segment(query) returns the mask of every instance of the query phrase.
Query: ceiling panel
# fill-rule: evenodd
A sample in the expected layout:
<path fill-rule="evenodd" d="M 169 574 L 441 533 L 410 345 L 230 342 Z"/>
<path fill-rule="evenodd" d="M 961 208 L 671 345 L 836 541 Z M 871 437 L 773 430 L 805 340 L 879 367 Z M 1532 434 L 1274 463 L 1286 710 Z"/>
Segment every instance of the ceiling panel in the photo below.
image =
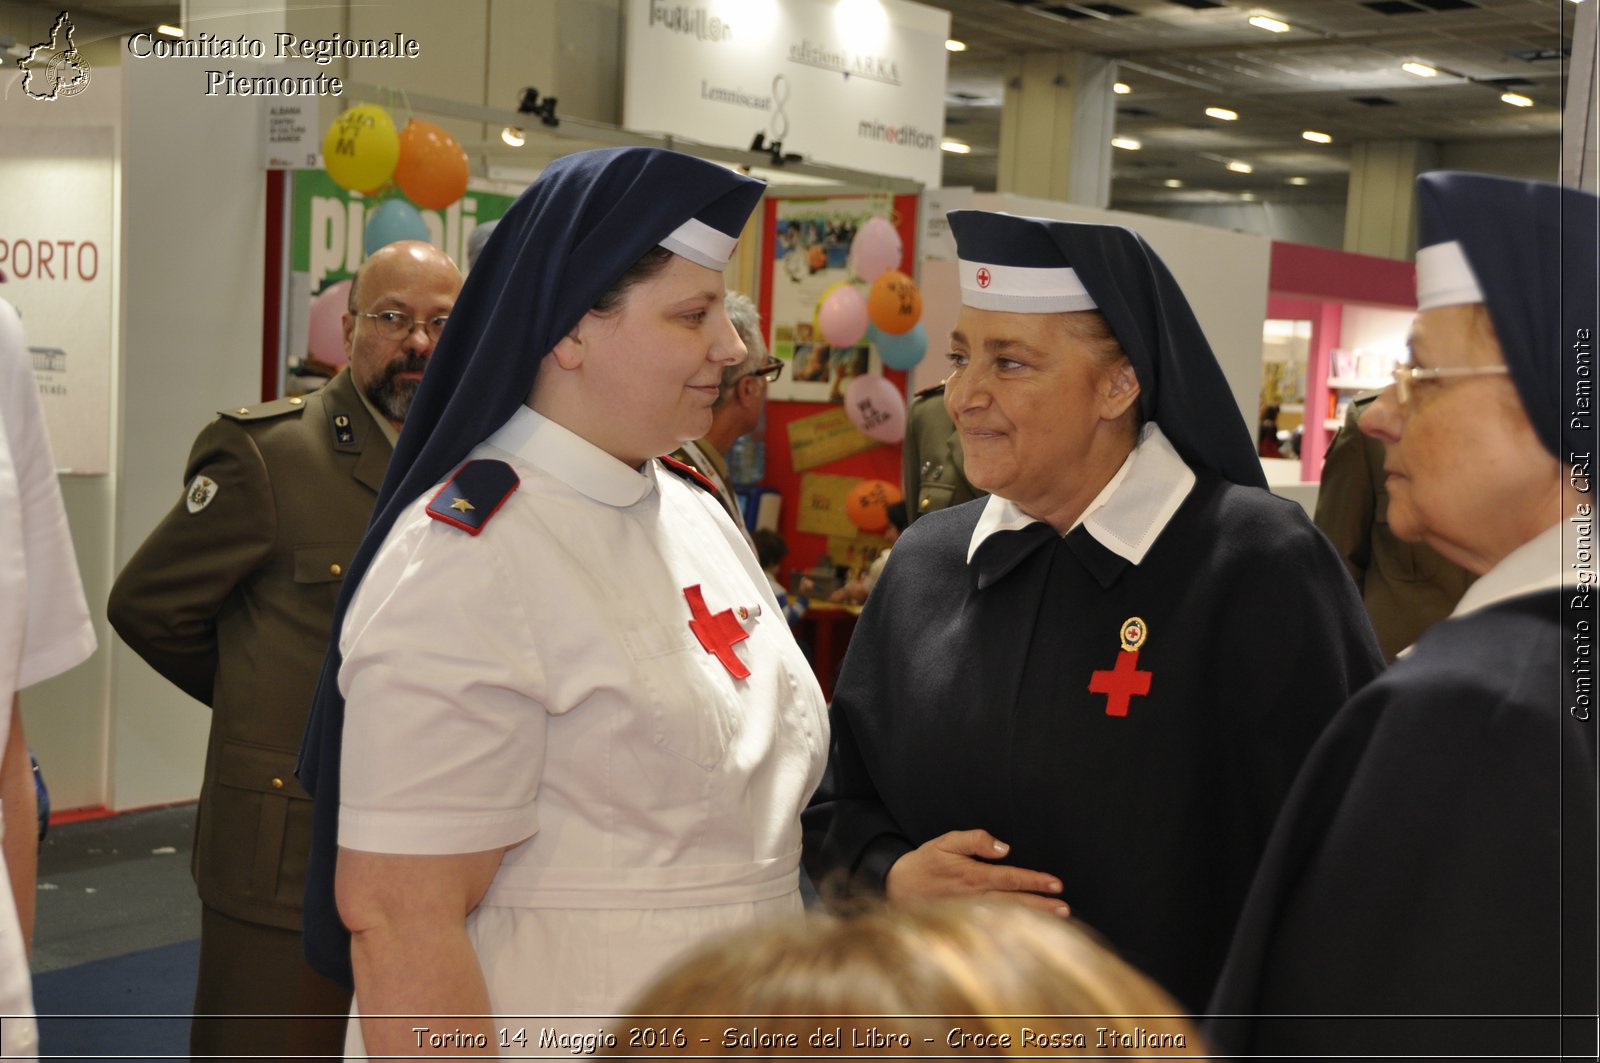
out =
<path fill-rule="evenodd" d="M 1558 136 L 1565 70 L 1561 52 L 1568 48 L 1575 5 L 1563 0 L 1468 0 L 1458 9 L 1429 11 L 1424 0 L 1397 0 L 1406 13 L 1388 15 L 1359 0 L 1283 0 L 1262 4 L 1232 3 L 1198 10 L 1176 0 L 1116 0 L 1130 15 L 1096 18 L 1089 5 L 997 0 L 925 0 L 953 14 L 952 35 L 969 45 L 950 59 L 946 133 L 974 145 L 971 156 L 946 156 L 945 183 L 994 188 L 1006 56 L 1029 51 L 1078 51 L 1113 57 L 1132 93 L 1119 97 L 1117 130 L 1141 140 L 1142 150 L 1113 154 L 1114 196 L 1192 198 L 1201 191 L 1231 195 L 1277 187 L 1285 198 L 1344 197 L 1352 141 L 1367 139 L 1504 140 Z M 1247 23 L 1252 14 L 1268 14 L 1291 24 L 1287 33 L 1271 34 Z M 1441 71 L 1435 78 L 1421 79 L 1399 68 L 1407 59 L 1422 60 Z M 1212 104 L 1240 112 L 1237 122 L 1218 122 L 1203 115 Z M 1306 127 L 1329 133 L 1335 142 L 1321 147 L 1299 138 Z M 1531 108 L 1511 107 L 1499 98 L 1509 88 L 1535 101 Z M 1256 173 L 1240 176 L 1222 168 L 1231 157 L 1251 162 Z M 1288 177 L 1311 177 L 1308 186 L 1287 186 Z M 1165 189 L 1168 178 L 1184 181 L 1183 189 Z M 1357 101 L 1377 97 L 1383 106 Z"/>

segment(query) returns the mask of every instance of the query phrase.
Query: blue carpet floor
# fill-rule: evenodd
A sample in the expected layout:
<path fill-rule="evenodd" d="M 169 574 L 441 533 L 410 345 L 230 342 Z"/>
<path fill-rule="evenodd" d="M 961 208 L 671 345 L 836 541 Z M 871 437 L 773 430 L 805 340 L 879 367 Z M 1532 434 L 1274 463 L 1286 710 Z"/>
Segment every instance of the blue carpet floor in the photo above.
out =
<path fill-rule="evenodd" d="M 96 1061 L 117 1061 L 139 1059 L 188 1059 L 189 1014 L 193 1003 L 198 955 L 198 939 L 97 960 L 34 976 L 35 1009 L 39 1016 L 41 1056 Z"/>

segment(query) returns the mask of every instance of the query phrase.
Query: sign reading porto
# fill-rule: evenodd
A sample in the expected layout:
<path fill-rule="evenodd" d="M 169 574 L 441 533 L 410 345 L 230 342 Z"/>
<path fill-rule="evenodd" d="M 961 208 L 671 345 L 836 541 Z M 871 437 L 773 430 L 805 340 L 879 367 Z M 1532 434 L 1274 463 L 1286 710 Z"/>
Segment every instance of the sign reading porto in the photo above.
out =
<path fill-rule="evenodd" d="M 936 186 L 940 173 L 949 14 L 909 0 L 777 0 L 763 4 L 726 0 L 671 3 L 661 0 L 626 0 L 624 125 L 635 131 L 683 136 L 714 145 L 801 155 L 806 161 L 901 176 Z"/>

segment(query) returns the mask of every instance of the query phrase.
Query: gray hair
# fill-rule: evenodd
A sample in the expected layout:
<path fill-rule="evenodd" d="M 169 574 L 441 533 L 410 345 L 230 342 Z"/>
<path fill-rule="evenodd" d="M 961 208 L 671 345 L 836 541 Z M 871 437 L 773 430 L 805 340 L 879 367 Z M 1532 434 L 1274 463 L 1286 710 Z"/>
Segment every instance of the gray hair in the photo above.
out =
<path fill-rule="evenodd" d="M 725 307 L 732 324 L 747 348 L 748 354 L 743 362 L 723 368 L 718 399 L 713 408 L 719 408 L 725 403 L 739 379 L 766 364 L 768 360 L 768 350 L 762 337 L 759 314 L 755 303 L 749 296 L 738 292 L 729 292 L 725 299 Z"/>

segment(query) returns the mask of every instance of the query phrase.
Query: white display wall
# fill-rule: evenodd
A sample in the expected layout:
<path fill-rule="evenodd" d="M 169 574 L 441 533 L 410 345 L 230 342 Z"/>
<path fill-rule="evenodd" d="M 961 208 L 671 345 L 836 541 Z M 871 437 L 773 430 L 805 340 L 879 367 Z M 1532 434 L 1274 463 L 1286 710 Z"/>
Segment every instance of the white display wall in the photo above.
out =
<path fill-rule="evenodd" d="M 909 178 L 934 186 L 940 177 L 950 13 L 903 0 L 702 0 L 697 4 L 663 4 L 655 0 L 625 0 L 623 125 L 636 132 L 672 134 L 723 147 L 749 148 L 756 133 L 811 162 Z"/>
<path fill-rule="evenodd" d="M 55 461 L 63 472 L 102 475 L 110 470 L 109 416 L 115 242 L 113 224 L 115 128 L 108 125 L 53 124 L 16 126 L 0 139 L 0 174 L 6 189 L 0 200 L 0 272 L 8 279 L 0 293 L 22 313 Z M 35 108 L 72 106 L 68 100 L 45 103 L 19 95 L 19 105 Z"/>

